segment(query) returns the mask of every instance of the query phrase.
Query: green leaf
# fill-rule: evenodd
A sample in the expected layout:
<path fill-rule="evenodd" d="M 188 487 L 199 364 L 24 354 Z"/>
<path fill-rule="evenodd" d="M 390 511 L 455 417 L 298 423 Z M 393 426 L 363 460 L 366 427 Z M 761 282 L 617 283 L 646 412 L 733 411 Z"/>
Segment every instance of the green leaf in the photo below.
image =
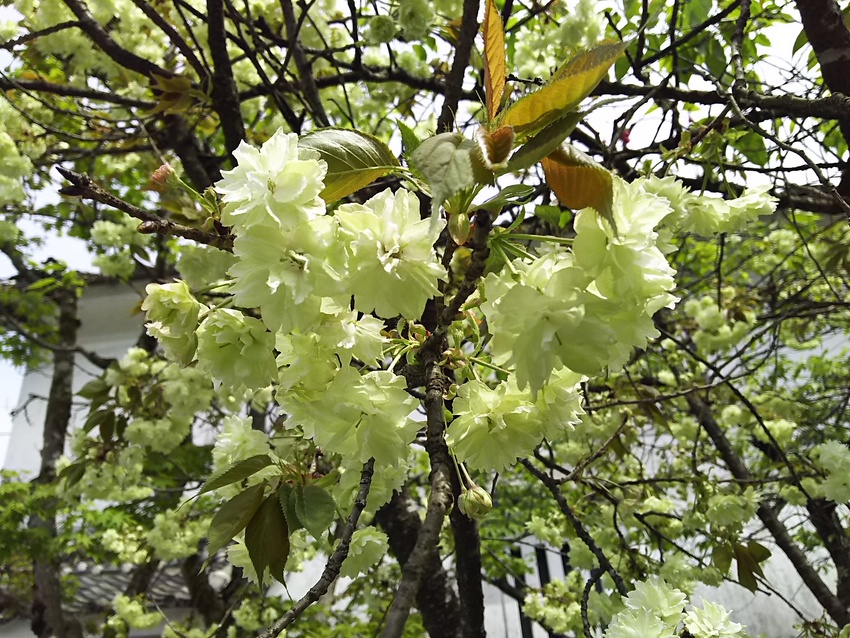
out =
<path fill-rule="evenodd" d="M 756 541 L 750 541 L 748 544 L 748 550 L 757 564 L 757 568 L 756 573 L 763 578 L 764 576 L 761 566 L 761 563 L 765 562 L 772 554 L 770 550 Z"/>
<path fill-rule="evenodd" d="M 521 184 L 515 184 L 504 188 L 497 195 L 475 208 L 486 210 L 494 214 L 498 214 L 506 205 L 514 205 L 526 203 L 534 192 L 534 188 L 530 186 Z"/>
<path fill-rule="evenodd" d="M 336 516 L 336 504 L 332 496 L 323 488 L 308 484 L 308 485 L 294 487 L 296 510 L 298 517 L 308 531 L 317 539 L 330 527 Z"/>
<path fill-rule="evenodd" d="M 575 210 L 593 206 L 599 215 L 608 220 L 616 233 L 616 227 L 613 216 L 613 178 L 610 172 L 582 152 L 567 143 L 542 161 L 547 182 L 563 205 Z"/>
<path fill-rule="evenodd" d="M 399 162 L 387 146 L 375 137 L 359 131 L 337 128 L 326 128 L 305 134 L 299 141 L 299 148 L 315 150 L 328 166 L 328 171 L 325 178 L 325 187 L 320 196 L 329 204 L 363 188 L 397 167 Z"/>
<path fill-rule="evenodd" d="M 45 277 L 27 286 L 26 290 L 31 292 L 40 290 L 45 289 L 51 289 L 57 286 L 58 282 L 55 278 L 51 277 Z"/>
<path fill-rule="evenodd" d="M 90 414 L 85 423 L 82 429 L 86 432 L 89 432 L 96 427 L 100 427 L 110 416 L 114 419 L 114 413 L 112 409 L 105 408 L 96 411 Z"/>
<path fill-rule="evenodd" d="M 91 400 L 109 392 L 110 386 L 101 378 L 96 378 L 83 386 L 77 393 L 78 396 Z"/>
<path fill-rule="evenodd" d="M 402 141 L 405 154 L 409 155 L 418 148 L 421 143 L 421 141 L 416 135 L 414 131 L 400 120 L 396 120 L 396 124 L 402 137 Z"/>
<path fill-rule="evenodd" d="M 725 544 L 714 548 L 712 555 L 712 563 L 724 576 L 727 574 L 733 559 L 733 550 L 730 544 Z"/>
<path fill-rule="evenodd" d="M 211 476 L 202 488 L 199 494 L 202 494 L 236 482 L 244 479 L 273 464 L 273 462 L 269 455 L 257 455 L 235 463 L 229 467 L 221 470 Z"/>
<path fill-rule="evenodd" d="M 116 417 L 115 413 L 110 411 L 108 415 L 99 423 L 99 430 L 101 438 L 104 442 L 110 442 L 115 434 L 116 426 Z"/>
<path fill-rule="evenodd" d="M 233 537 L 246 527 L 253 517 L 262 503 L 265 483 L 261 483 L 252 486 L 241 492 L 222 506 L 212 519 L 208 535 L 208 554 L 212 556 L 233 539 Z"/>
<path fill-rule="evenodd" d="M 582 119 L 584 115 L 582 112 L 572 112 L 550 124 L 530 139 L 514 153 L 510 159 L 506 168 L 506 172 L 516 172 L 532 166 L 556 150 L 564 141 Z"/>
<path fill-rule="evenodd" d="M 758 586 L 758 581 L 756 576 L 764 578 L 763 572 L 759 563 L 770 556 L 770 552 L 763 546 L 755 542 L 751 542 L 746 546 L 739 544 L 734 544 L 734 554 L 737 565 L 737 570 L 738 580 L 740 584 L 752 592 L 755 592 Z"/>
<path fill-rule="evenodd" d="M 761 135 L 753 131 L 748 131 L 737 140 L 734 144 L 735 148 L 741 152 L 747 159 L 760 166 L 765 166 L 768 160 L 768 155 L 764 139 Z"/>
<path fill-rule="evenodd" d="M 530 135 L 572 111 L 584 98 L 588 96 L 606 75 L 610 66 L 622 55 L 627 43 L 617 42 L 602 44 L 574 57 L 555 74 L 548 83 L 538 90 L 522 98 L 509 107 L 500 119 L 499 124 L 513 126 L 518 138 Z"/>
<path fill-rule="evenodd" d="M 282 482 L 277 492 L 280 503 L 287 521 L 290 534 L 304 527 L 296 512 L 296 501 L 295 490 L 288 484 Z"/>
<path fill-rule="evenodd" d="M 84 461 L 78 461 L 65 467 L 56 477 L 60 480 L 64 479 L 66 482 L 66 489 L 72 487 L 81 480 L 85 472 L 86 466 Z"/>
<path fill-rule="evenodd" d="M 427 139 L 409 157 L 431 187 L 432 209 L 436 210 L 450 197 L 459 192 L 483 184 L 493 183 L 493 173 L 484 166 L 477 144 L 456 133 L 443 133 Z"/>
<path fill-rule="evenodd" d="M 807 35 L 806 34 L 805 29 L 801 29 L 801 30 L 794 42 L 792 49 L 792 55 L 797 53 L 800 49 L 808 43 Z"/>
<path fill-rule="evenodd" d="M 272 575 L 278 582 L 284 583 L 284 568 L 290 552 L 289 531 L 286 519 L 277 494 L 275 493 L 267 497 L 260 506 L 246 527 L 245 538 L 245 544 L 254 567 L 260 583 L 267 567 Z"/>

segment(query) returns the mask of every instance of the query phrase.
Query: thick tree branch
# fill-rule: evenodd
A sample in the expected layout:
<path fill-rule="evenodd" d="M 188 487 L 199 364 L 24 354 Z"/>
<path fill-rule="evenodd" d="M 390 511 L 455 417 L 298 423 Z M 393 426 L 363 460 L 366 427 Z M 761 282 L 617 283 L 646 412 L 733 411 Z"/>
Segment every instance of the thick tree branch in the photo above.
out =
<path fill-rule="evenodd" d="M 53 353 L 53 371 L 44 422 L 40 470 L 35 482 L 42 484 L 52 483 L 56 477 L 56 464 L 63 452 L 71 416 L 73 394 L 74 348 L 76 344 L 79 321 L 77 315 L 77 295 L 75 290 L 62 288 L 53 293 L 58 309 L 57 338 L 60 349 Z M 59 556 L 55 555 L 48 542 L 35 549 L 34 569 L 35 593 L 32 608 L 31 629 L 40 638 L 73 638 L 83 635 L 78 620 L 66 616 L 62 608 L 63 592 Z M 33 514 L 29 522 L 29 528 L 39 531 L 52 540 L 57 534 L 56 522 L 52 515 Z M 56 505 L 47 502 L 43 511 L 51 511 Z"/>
<path fill-rule="evenodd" d="M 428 587 L 420 587 L 416 597 L 416 605 L 421 614 L 424 626 L 430 636 L 451 636 L 460 625 L 460 611 L 457 597 L 449 580 L 449 576 L 438 555 L 432 555 L 429 559 L 423 578 Z M 376 520 L 388 535 L 390 548 L 402 567 L 407 563 L 412 553 L 422 525 L 417 504 L 409 495 L 405 489 L 400 492 L 395 492 L 390 502 L 381 508 L 376 515 Z"/>
<path fill-rule="evenodd" d="M 452 131 L 454 127 L 456 114 L 463 87 L 463 82 L 470 58 L 472 49 L 479 25 L 477 19 L 479 4 L 478 0 L 464 0 L 463 7 L 463 12 L 455 54 L 451 69 L 446 79 L 446 90 L 444 102 L 437 124 L 437 133 Z"/>
<path fill-rule="evenodd" d="M 444 438 L 445 424 L 443 396 L 446 388 L 444 377 L 439 365 L 442 349 L 433 348 L 420 354 L 425 364 L 426 374 L 426 396 L 425 400 L 426 422 L 426 447 L 431 463 L 430 483 L 431 487 L 426 516 L 409 559 L 403 569 L 402 579 L 389 610 L 381 638 L 399 638 L 403 633 L 405 625 L 428 565 L 438 554 L 438 539 L 447 512 L 452 503 L 452 495 L 450 474 L 453 470 Z"/>
<path fill-rule="evenodd" d="M 596 558 L 601 568 L 611 576 L 619 594 L 623 596 L 627 595 L 628 590 L 622 577 L 610 562 L 602 549 L 595 541 L 570 506 L 560 489 L 560 485 L 555 478 L 537 468 L 528 459 L 522 459 L 521 463 L 534 477 L 541 481 L 554 497 L 561 511 L 573 527 L 580 539 L 585 543 Z"/>
<path fill-rule="evenodd" d="M 233 152 L 244 139 L 245 135 L 238 92 L 228 51 L 225 25 L 224 0 L 207 0 L 208 43 L 214 66 L 214 73 L 212 79 L 212 100 L 224 134 L 227 151 L 231 158 Z"/>

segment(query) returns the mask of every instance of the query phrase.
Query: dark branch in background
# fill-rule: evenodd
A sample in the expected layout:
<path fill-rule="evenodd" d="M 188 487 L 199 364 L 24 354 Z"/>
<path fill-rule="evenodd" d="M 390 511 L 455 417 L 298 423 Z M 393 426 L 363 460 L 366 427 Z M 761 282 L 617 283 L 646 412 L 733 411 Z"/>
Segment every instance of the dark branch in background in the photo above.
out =
<path fill-rule="evenodd" d="M 39 347 L 53 352 L 74 353 L 80 354 L 94 365 L 102 369 L 106 369 L 115 359 L 102 357 L 94 352 L 85 349 L 77 345 L 70 347 L 60 344 L 53 344 L 31 332 L 22 324 L 9 312 L 4 307 L 0 306 L 0 325 L 4 325 L 20 335 L 28 341 Z"/>
<path fill-rule="evenodd" d="M 160 12 L 155 9 L 145 0 L 132 0 L 135 5 L 164 33 L 185 58 L 188 63 L 195 71 L 201 81 L 208 77 L 209 73 L 206 68 L 197 57 L 193 49 L 173 26 L 164 18 Z"/>
<path fill-rule="evenodd" d="M 455 54 L 451 69 L 446 79 L 446 90 L 444 102 L 437 124 L 437 133 L 452 131 L 455 124 L 455 117 L 462 92 L 463 82 L 469 62 L 474 41 L 478 31 L 477 15 L 479 6 L 478 0 L 464 0 L 463 7 L 463 12 Z"/>
<path fill-rule="evenodd" d="M 0 73 L 0 90 L 5 91 L 23 90 L 37 92 L 43 92 L 59 96 L 76 97 L 126 106 L 147 109 L 153 109 L 156 103 L 122 96 L 100 90 L 75 86 L 58 84 L 40 80 L 31 80 L 11 79 Z"/>
<path fill-rule="evenodd" d="M 290 50 L 298 70 L 300 83 L 313 120 L 321 127 L 329 127 L 329 121 L 317 89 L 311 63 L 307 59 L 305 53 L 300 43 L 299 25 L 296 20 L 291 0 L 280 0 L 280 5 L 283 13 Z"/>
<path fill-rule="evenodd" d="M 184 170 L 197 191 L 202 192 L 221 178 L 220 173 L 219 159 L 204 151 L 195 133 L 183 117 L 176 115 L 167 115 L 163 120 L 164 127 L 161 134 L 157 135 L 159 145 L 164 148 L 172 149 L 180 159 Z"/>
<path fill-rule="evenodd" d="M 56 463 L 64 452 L 67 433 L 71 417 L 73 394 L 74 351 L 76 345 L 79 320 L 77 314 L 77 294 L 75 289 L 60 288 L 53 295 L 58 308 L 58 320 L 57 339 L 61 349 L 54 351 L 52 376 L 44 421 L 40 471 L 34 482 L 45 485 L 55 482 L 56 477 Z M 63 588 L 61 580 L 60 557 L 55 555 L 50 542 L 44 542 L 34 549 L 33 573 L 35 584 L 35 592 L 32 608 L 31 630 L 40 638 L 75 638 L 83 634 L 77 619 L 65 615 L 62 608 Z M 41 532 L 46 538 L 53 539 L 57 533 L 56 521 L 53 514 L 55 503 L 48 499 L 39 504 L 39 510 L 52 513 L 43 516 L 40 512 L 33 514 L 29 521 L 29 528 Z"/>
<path fill-rule="evenodd" d="M 818 601 L 837 624 L 842 627 L 850 623 L 850 613 L 846 604 L 842 603 L 836 595 L 832 593 L 808 559 L 804 551 L 799 548 L 778 516 L 767 503 L 761 502 L 758 507 L 757 514 L 776 542 L 792 563 L 800 577 Z M 709 405 L 695 394 L 686 396 L 691 412 L 709 436 L 724 462 L 734 477 L 740 481 L 749 482 L 753 479 L 742 458 L 738 455 L 712 414 Z"/>
<path fill-rule="evenodd" d="M 245 133 L 237 88 L 227 47 L 224 8 L 223 0 L 207 0 L 208 43 L 214 66 L 211 95 L 214 108 L 218 116 L 224 134 L 227 153 L 232 158 L 232 153 L 245 138 Z"/>
<path fill-rule="evenodd" d="M 482 638 L 486 635 L 484 627 L 484 599 L 482 585 L 482 565 L 480 536 L 477 522 L 463 514 L 457 506 L 450 513 L 449 517 L 452 529 L 455 549 L 454 553 L 457 584 L 459 594 L 462 623 L 460 635 L 466 638 Z M 460 484 L 457 472 L 451 472 L 452 488 L 455 499 L 460 495 Z"/>
<path fill-rule="evenodd" d="M 85 34 L 105 53 L 115 62 L 126 69 L 137 72 L 150 78 L 155 74 L 166 78 L 175 76 L 173 72 L 162 68 L 143 58 L 121 47 L 94 18 L 89 11 L 85 3 L 81 0 L 64 0 L 66 4 L 78 19 L 81 27 Z"/>
<path fill-rule="evenodd" d="M 374 470 L 374 458 L 365 463 L 361 472 L 360 487 L 351 512 L 342 531 L 337 547 L 329 559 L 320 578 L 298 602 L 260 636 L 260 638 L 272 638 L 279 635 L 284 629 L 290 625 L 312 604 L 325 594 L 336 579 L 349 550 L 350 542 L 360 516 L 366 505 L 366 501 L 371 484 Z"/>
<path fill-rule="evenodd" d="M 559 484 L 555 478 L 537 468 L 528 459 L 521 459 L 522 465 L 536 478 L 541 481 L 554 497 L 561 511 L 573 527 L 578 537 L 585 543 L 596 558 L 601 568 L 610 575 L 620 596 L 627 596 L 628 590 L 621 576 L 612 565 L 607 557 L 584 526 L 570 506 L 560 489 Z"/>
<path fill-rule="evenodd" d="M 416 598 L 416 605 L 421 614 L 424 626 L 430 636 L 451 636 L 460 625 L 460 611 L 457 596 L 450 582 L 449 576 L 438 555 L 430 555 L 423 577 L 428 586 L 419 589 Z M 422 525 L 417 504 L 410 496 L 407 489 L 394 493 L 390 501 L 377 512 L 375 519 L 388 536 L 390 548 L 403 569 L 412 553 Z"/>
<path fill-rule="evenodd" d="M 229 236 L 223 236 L 175 223 L 161 216 L 135 206 L 113 195 L 94 182 L 90 176 L 59 167 L 56 167 L 60 174 L 71 182 L 72 186 L 66 186 L 60 190 L 60 194 L 71 197 L 78 197 L 98 202 L 121 211 L 143 222 L 138 228 L 139 232 L 147 234 L 161 234 L 177 236 L 189 239 L 227 251 L 232 251 L 233 238 Z"/>
<path fill-rule="evenodd" d="M 833 95 L 839 93 L 845 96 L 850 95 L 850 32 L 845 25 L 842 12 L 835 0 L 796 0 L 795 4 L 800 14 L 806 36 L 817 57 L 824 83 Z M 842 195 L 850 195 L 850 167 L 845 167 L 838 189 Z M 839 121 L 839 126 L 846 143 L 850 146 L 850 116 L 844 116 Z"/>

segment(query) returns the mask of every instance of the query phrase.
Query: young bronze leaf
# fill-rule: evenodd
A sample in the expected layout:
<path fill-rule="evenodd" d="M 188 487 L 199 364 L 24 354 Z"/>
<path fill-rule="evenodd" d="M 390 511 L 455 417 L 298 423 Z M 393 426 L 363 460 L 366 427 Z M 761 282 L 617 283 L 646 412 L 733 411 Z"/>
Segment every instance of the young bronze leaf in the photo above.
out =
<path fill-rule="evenodd" d="M 326 128 L 307 133 L 299 139 L 299 148 L 314 150 L 329 166 L 324 182 L 325 186 L 320 195 L 328 203 L 336 201 L 370 184 L 380 177 L 393 170 L 398 166 L 398 161 L 386 144 L 374 137 L 359 131 L 337 128 Z"/>
<path fill-rule="evenodd" d="M 504 168 L 508 165 L 507 161 L 510 156 L 515 138 L 513 128 L 509 126 L 504 126 L 491 131 L 479 128 L 476 138 L 478 142 L 485 165 L 488 169 L 493 170 Z"/>
<path fill-rule="evenodd" d="M 211 557 L 220 549 L 233 539 L 233 537 L 246 527 L 262 503 L 265 483 L 261 483 L 252 486 L 241 492 L 222 506 L 213 518 L 208 533 L 208 553 Z"/>
<path fill-rule="evenodd" d="M 236 482 L 248 477 L 271 465 L 273 460 L 267 455 L 257 455 L 238 462 L 213 474 L 201 489 L 200 494 L 202 494 Z"/>
<path fill-rule="evenodd" d="M 612 176 L 610 172 L 583 153 L 570 145 L 566 144 L 542 160 L 546 180 L 562 205 L 575 209 L 590 207 L 594 208 L 598 214 L 608 221 L 616 233 L 616 225 L 612 212 L 613 195 Z"/>
<path fill-rule="evenodd" d="M 576 107 L 599 83 L 606 75 L 610 67 L 622 53 L 625 48 L 625 43 L 606 43 L 580 54 L 571 60 L 542 88 L 524 97 L 509 107 L 500 120 L 499 124 L 513 126 L 518 138 L 525 138 L 565 115 Z"/>
<path fill-rule="evenodd" d="M 487 0 L 482 30 L 484 41 L 484 67 L 486 100 L 489 119 L 493 120 L 497 114 L 504 90 L 506 75 L 506 55 L 504 30 L 499 12 L 493 0 Z"/>
<path fill-rule="evenodd" d="M 265 569 L 269 568 L 272 576 L 280 582 L 284 583 L 284 568 L 290 552 L 289 529 L 277 493 L 273 493 L 266 498 L 259 507 L 247 526 L 245 534 L 245 543 L 252 563 L 257 573 L 259 582 L 262 582 Z"/>

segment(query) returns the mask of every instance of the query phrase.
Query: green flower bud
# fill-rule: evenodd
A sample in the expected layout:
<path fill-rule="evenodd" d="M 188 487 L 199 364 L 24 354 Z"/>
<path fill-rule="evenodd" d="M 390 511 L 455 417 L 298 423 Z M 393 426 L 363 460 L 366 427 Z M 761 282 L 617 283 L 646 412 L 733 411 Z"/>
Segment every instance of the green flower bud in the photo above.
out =
<path fill-rule="evenodd" d="M 461 512 L 466 516 L 473 519 L 480 519 L 486 516 L 493 507 L 492 499 L 488 492 L 482 488 L 476 485 L 471 490 L 463 490 L 458 500 L 458 506 Z"/>
<path fill-rule="evenodd" d="M 369 44 L 381 44 L 390 42 L 395 36 L 398 30 L 394 19 L 388 15 L 377 15 L 369 20 L 368 27 L 364 37 Z"/>

